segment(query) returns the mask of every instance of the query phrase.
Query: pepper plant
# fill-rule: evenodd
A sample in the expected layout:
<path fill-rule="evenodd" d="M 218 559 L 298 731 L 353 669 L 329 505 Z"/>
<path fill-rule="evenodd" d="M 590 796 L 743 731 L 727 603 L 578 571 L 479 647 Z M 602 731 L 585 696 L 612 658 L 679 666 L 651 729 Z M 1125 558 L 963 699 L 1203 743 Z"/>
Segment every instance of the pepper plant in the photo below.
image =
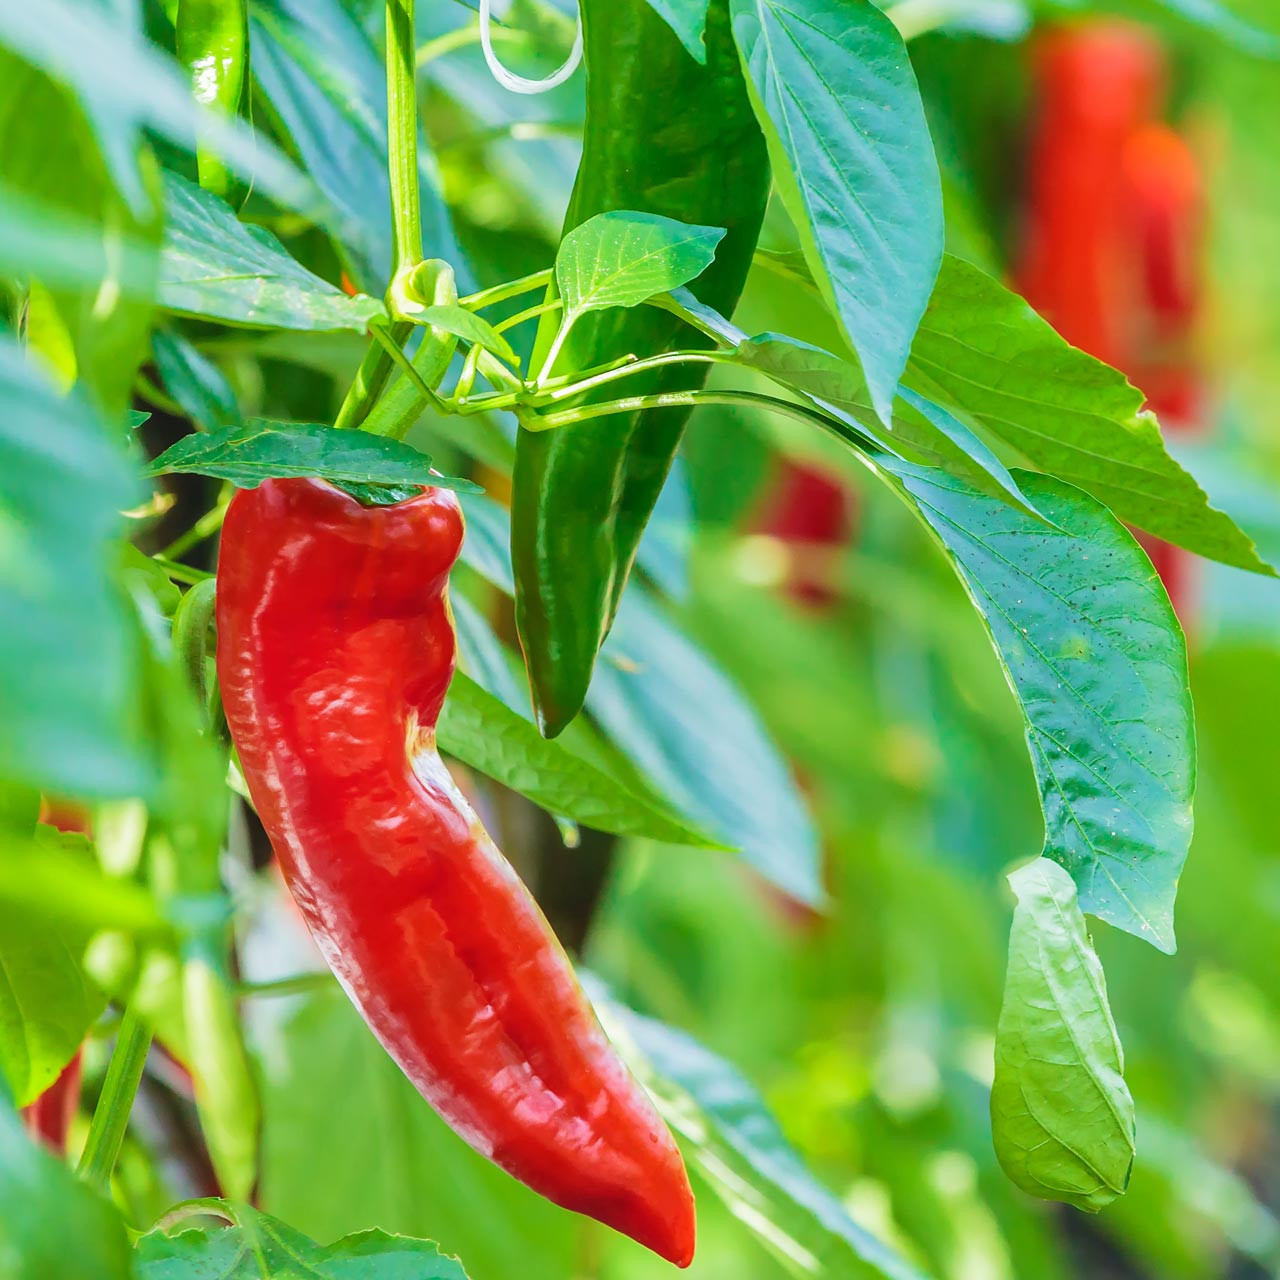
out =
<path fill-rule="evenodd" d="M 1280 1221 L 1176 1124 L 1178 1080 L 1151 1065 L 1188 1050 L 1152 993 L 1181 982 L 1173 908 L 1192 839 L 1197 760 L 1186 636 L 1193 555 L 1242 599 L 1266 601 L 1276 541 L 1238 467 L 1170 445 L 1167 425 L 1210 415 L 1196 362 L 1202 194 L 1193 145 L 1171 126 L 1169 47 L 1253 77 L 1273 102 L 1280 32 L 1222 5 L 821 0 L 519 0 L 494 10 L 399 0 L 49 0 L 0 9 L 0 276 L 8 303 L 0 357 L 0 1274 L 16 1277 L 645 1275 L 692 1262 L 708 1276 L 1070 1276 L 1088 1212 L 1154 1275 L 1211 1275 L 1222 1244 L 1267 1266 L 1280 1257 Z M 1225 944 L 1205 895 L 1191 912 L 1199 981 L 1225 981 L 1237 1024 L 1276 1033 L 1265 962 L 1247 944 L 1266 930 L 1264 874 L 1244 858 L 1232 872 L 1243 937 Z M 1252 820 L 1220 779 L 1209 787 L 1215 837 Z M 1219 1006 L 1190 989 L 1187 1037 Z M 1273 678 L 1275 627 L 1248 614 Z M 1219 1235 L 1182 1239 L 1189 1202 Z M 1121 1033 L 1133 1025 L 1141 1065 L 1127 1074 Z"/>

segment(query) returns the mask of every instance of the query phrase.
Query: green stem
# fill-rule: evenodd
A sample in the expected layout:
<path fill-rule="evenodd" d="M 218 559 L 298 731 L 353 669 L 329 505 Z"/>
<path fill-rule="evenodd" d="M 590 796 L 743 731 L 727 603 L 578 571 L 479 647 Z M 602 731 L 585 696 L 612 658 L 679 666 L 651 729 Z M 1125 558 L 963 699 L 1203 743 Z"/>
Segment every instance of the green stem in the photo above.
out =
<path fill-rule="evenodd" d="M 446 411 L 445 403 L 435 390 L 429 386 L 418 370 L 395 341 L 390 331 L 377 324 L 372 330 L 376 340 L 382 343 L 391 362 L 400 368 L 405 377 L 411 381 L 425 400 L 438 410 Z M 425 335 L 423 341 L 430 341 L 430 335 Z"/>
<path fill-rule="evenodd" d="M 713 405 L 767 409 L 808 422 L 816 422 L 848 443 L 850 429 L 836 423 L 819 409 L 755 392 L 697 390 L 636 396 L 593 405 L 580 406 L 533 418 L 533 426 L 527 419 L 521 424 L 532 430 L 548 429 L 596 418 L 656 408 Z M 874 446 L 868 441 L 868 448 L 875 452 Z"/>
<path fill-rule="evenodd" d="M 237 984 L 237 995 L 246 998 L 286 996 L 333 988 L 335 980 L 330 972 L 316 972 L 296 975 L 284 978 L 258 982 L 244 982 Z"/>
<path fill-rule="evenodd" d="M 151 1029 L 130 1005 L 125 1013 L 79 1164 L 78 1172 L 87 1184 L 104 1194 L 108 1192 L 112 1173 L 127 1128 L 129 1116 L 141 1079 L 152 1036 Z"/>
<path fill-rule="evenodd" d="M 175 560 L 219 530 L 225 518 L 229 504 L 228 500 L 222 500 L 198 519 L 191 527 L 163 549 L 159 554 L 169 560 Z"/>
<path fill-rule="evenodd" d="M 213 573 L 177 563 L 161 555 L 154 555 L 150 558 L 159 567 L 173 580 L 191 585 L 199 583 L 214 577 Z"/>
<path fill-rule="evenodd" d="M 470 310 L 478 310 L 547 286 L 552 276 L 552 268 L 546 268 L 527 276 L 467 295 L 459 300 L 460 304 Z"/>
<path fill-rule="evenodd" d="M 464 26 L 425 42 L 418 49 L 416 55 L 416 65 L 420 69 L 437 59 L 449 53 L 480 41 L 480 28 L 477 22 L 469 26 Z M 494 43 L 527 44 L 529 39 L 524 32 L 512 30 L 494 23 L 491 27 L 490 38 Z"/>
<path fill-rule="evenodd" d="M 394 277 L 412 269 L 422 258 L 418 153 L 418 126 L 416 92 L 416 59 L 414 13 L 414 0 L 386 0 L 386 63 L 388 106 L 388 140 L 394 250 Z"/>
<path fill-rule="evenodd" d="M 517 313 L 498 323 L 494 327 L 497 332 L 504 332 L 530 320 L 558 309 L 563 305 L 558 298 L 548 302 L 544 302 L 528 308 Z"/>
<path fill-rule="evenodd" d="M 576 313 L 566 313 L 562 319 L 535 379 L 535 388 L 540 391 L 545 385 L 547 378 L 551 376 L 556 361 L 578 317 Z"/>
<path fill-rule="evenodd" d="M 370 328 L 373 338 L 335 419 L 335 427 L 352 429 L 360 427 L 384 389 L 392 371 L 393 363 L 379 337 L 376 324 Z M 390 333 L 398 344 L 403 344 L 414 326 L 408 321 L 393 321 L 390 326 Z"/>
<path fill-rule="evenodd" d="M 732 363 L 731 353 L 700 351 L 678 351 L 632 361 L 612 369 L 604 370 L 558 386 L 553 390 L 544 387 L 543 393 L 548 401 L 554 402 L 575 396 L 597 386 L 607 384 L 638 373 L 672 364 L 685 363 Z"/>

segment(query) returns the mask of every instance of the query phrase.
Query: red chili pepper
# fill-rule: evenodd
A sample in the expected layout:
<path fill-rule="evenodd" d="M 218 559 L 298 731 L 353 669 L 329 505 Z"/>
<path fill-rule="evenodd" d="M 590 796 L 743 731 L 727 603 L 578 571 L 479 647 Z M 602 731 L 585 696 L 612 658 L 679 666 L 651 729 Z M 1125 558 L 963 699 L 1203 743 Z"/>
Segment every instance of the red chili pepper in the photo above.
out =
<path fill-rule="evenodd" d="M 1028 157 L 1028 199 L 1018 287 L 1071 343 L 1125 371 L 1146 394 L 1165 431 L 1192 430 L 1203 418 L 1203 383 L 1193 353 L 1194 326 L 1200 303 L 1200 247 L 1204 200 L 1198 164 L 1186 141 L 1156 119 L 1164 91 L 1165 69 L 1162 49 L 1145 29 L 1124 22 L 1099 21 L 1053 31 L 1040 45 L 1036 64 L 1039 104 Z M 1195 560 L 1184 550 L 1139 534 L 1183 621 L 1189 621 Z"/>
<path fill-rule="evenodd" d="M 74 1056 L 51 1085 L 32 1103 L 23 1109 L 23 1119 L 30 1134 L 58 1156 L 65 1156 L 69 1131 L 79 1106 L 81 1090 L 82 1064 L 81 1053 L 78 1049 Z"/>
<path fill-rule="evenodd" d="M 292 892 L 329 964 L 377 1036 L 422 1094 L 472 1146 L 555 1203 L 600 1219 L 683 1267 L 692 1259 L 695 1229 L 693 1199 L 679 1151 L 646 1096 L 609 1045 L 559 945 L 534 901 L 483 829 L 436 754 L 434 727 L 455 666 L 455 639 L 447 598 L 447 576 L 460 550 L 464 523 L 454 495 L 435 489 L 395 506 L 367 507 L 320 481 L 282 478 L 234 495 L 222 534 L 217 600 L 218 668 L 225 711 L 246 780 Z"/>
<path fill-rule="evenodd" d="M 833 550 L 848 541 L 853 527 L 853 496 L 845 485 L 820 467 L 785 459 L 755 523 L 760 532 L 776 538 L 796 551 L 788 568 L 786 587 L 788 594 L 799 602 L 819 608 L 829 607 L 838 598 L 831 574 L 837 560 Z"/>

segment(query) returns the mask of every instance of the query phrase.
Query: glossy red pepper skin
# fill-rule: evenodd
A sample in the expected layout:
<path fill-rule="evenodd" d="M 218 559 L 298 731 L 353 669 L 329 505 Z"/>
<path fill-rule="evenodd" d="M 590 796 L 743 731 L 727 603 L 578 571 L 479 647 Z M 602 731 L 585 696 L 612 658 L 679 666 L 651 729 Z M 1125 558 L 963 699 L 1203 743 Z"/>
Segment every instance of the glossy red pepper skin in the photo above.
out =
<path fill-rule="evenodd" d="M 455 665 L 455 641 L 446 588 L 463 537 L 463 519 L 455 496 L 437 489 L 392 507 L 366 507 L 318 480 L 280 479 L 234 495 L 223 530 L 218 583 L 218 668 L 225 711 L 249 788 L 294 897 L 331 967 L 374 1032 L 422 1094 L 472 1146 L 549 1199 L 615 1227 L 678 1265 L 688 1265 L 694 1249 L 694 1204 L 682 1160 L 664 1125 L 601 1031 L 570 965 L 535 902 L 486 834 L 435 753 L 434 727 Z"/>

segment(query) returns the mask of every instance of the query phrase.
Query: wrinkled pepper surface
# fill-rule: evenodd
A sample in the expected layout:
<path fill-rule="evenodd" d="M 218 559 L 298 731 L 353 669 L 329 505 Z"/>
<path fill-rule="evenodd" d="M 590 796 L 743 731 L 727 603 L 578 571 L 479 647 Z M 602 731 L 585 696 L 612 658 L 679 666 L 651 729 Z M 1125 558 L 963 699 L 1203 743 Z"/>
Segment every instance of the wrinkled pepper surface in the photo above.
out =
<path fill-rule="evenodd" d="M 278 479 L 236 494 L 228 510 L 221 547 L 217 609 L 219 674 L 225 711 L 248 786 L 293 895 L 330 966 L 376 1035 L 422 1094 L 472 1146 L 550 1200 L 601 1220 L 682 1266 L 694 1249 L 694 1205 L 684 1166 L 670 1134 L 603 1034 L 566 958 L 531 896 L 488 836 L 435 752 L 435 725 L 455 665 L 455 641 L 446 584 L 463 539 L 463 517 L 452 493 L 433 489 L 395 506 L 367 507 L 319 480 Z"/>

